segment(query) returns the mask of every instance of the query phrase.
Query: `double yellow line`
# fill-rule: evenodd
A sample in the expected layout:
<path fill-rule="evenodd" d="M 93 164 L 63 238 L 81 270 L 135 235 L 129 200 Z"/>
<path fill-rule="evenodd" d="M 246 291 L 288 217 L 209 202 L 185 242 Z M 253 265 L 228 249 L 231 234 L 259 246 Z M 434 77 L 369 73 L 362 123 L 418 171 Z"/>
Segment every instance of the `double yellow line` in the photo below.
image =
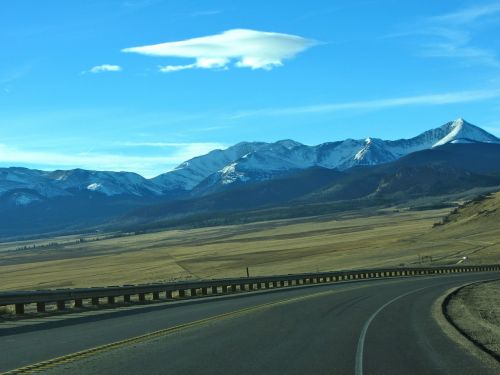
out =
<path fill-rule="evenodd" d="M 333 290 L 315 293 L 309 295 L 280 300 L 238 310 L 182 324 L 134 337 L 84 350 L 34 364 L 19 368 L 6 372 L 0 375 L 28 374 L 35 373 L 49 369 L 59 365 L 66 364 L 123 347 L 127 345 L 139 343 L 156 338 L 165 336 L 182 330 L 233 317 L 237 317 L 248 313 L 266 309 L 290 303 L 300 302 L 305 300 L 359 289 L 369 287 L 369 285 L 365 285 L 339 290 Z"/>

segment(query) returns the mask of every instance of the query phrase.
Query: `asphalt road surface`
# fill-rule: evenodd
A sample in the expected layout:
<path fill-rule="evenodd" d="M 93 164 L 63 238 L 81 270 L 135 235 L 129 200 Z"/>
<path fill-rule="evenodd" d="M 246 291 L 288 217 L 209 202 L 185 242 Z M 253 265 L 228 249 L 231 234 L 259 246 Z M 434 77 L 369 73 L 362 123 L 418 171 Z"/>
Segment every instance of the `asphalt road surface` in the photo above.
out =
<path fill-rule="evenodd" d="M 42 367 L 42 373 L 53 374 L 299 374 L 420 374 L 498 374 L 499 368 L 490 368 L 451 340 L 441 330 L 432 316 L 431 307 L 435 300 L 450 288 L 470 282 L 500 277 L 499 273 L 475 273 L 471 274 L 362 281 L 284 289 L 213 299 L 205 299 L 152 305 L 139 309 L 120 309 L 98 316 L 87 316 L 25 327 L 0 329 L 0 371 L 6 371 L 80 351 L 161 330 L 158 334 L 84 355 L 57 365 Z"/>

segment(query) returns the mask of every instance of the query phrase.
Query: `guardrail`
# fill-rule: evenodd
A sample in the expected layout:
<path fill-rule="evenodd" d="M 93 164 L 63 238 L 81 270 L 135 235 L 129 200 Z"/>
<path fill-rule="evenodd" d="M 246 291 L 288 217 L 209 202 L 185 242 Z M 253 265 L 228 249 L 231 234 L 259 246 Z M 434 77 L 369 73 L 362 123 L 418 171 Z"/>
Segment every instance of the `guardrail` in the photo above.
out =
<path fill-rule="evenodd" d="M 154 300 L 171 300 L 199 296 L 209 296 L 264 289 L 270 289 L 301 285 L 324 283 L 330 283 L 339 281 L 363 279 L 375 279 L 393 277 L 405 277 L 467 272 L 500 271 L 500 265 L 486 265 L 466 266 L 452 266 L 417 268 L 405 268 L 367 269 L 343 271 L 296 274 L 242 278 L 206 280 L 133 285 L 87 288 L 47 290 L 0 292 L 0 306 L 15 306 L 15 314 L 25 314 L 25 305 L 36 304 L 36 312 L 45 312 L 47 303 L 56 304 L 58 310 L 67 310 L 72 300 L 74 308 L 82 308 L 89 303 L 95 306 L 99 305 L 104 298 L 109 305 L 116 304 L 117 297 L 122 297 L 124 303 L 130 303 L 133 295 L 139 302 L 145 302 L 147 294 Z"/>

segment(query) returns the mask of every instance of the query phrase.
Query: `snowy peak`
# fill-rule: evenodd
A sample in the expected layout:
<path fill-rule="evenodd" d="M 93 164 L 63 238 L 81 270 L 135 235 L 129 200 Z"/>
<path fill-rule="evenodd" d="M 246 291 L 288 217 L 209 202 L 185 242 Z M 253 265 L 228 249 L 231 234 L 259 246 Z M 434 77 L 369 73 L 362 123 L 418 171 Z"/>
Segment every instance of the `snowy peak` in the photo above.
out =
<path fill-rule="evenodd" d="M 4 193 L 10 193 L 17 205 L 26 205 L 34 201 L 64 196 L 71 196 L 83 192 L 97 192 L 107 196 L 128 195 L 141 197 L 146 196 L 154 196 L 162 194 L 161 188 L 152 182 L 135 173 L 125 172 L 90 171 L 81 169 L 67 170 L 57 170 L 51 172 L 12 167 L 14 168 L 0 168 L 0 196 Z"/>
<path fill-rule="evenodd" d="M 489 143 L 498 143 L 500 140 L 494 136 L 490 134 L 478 127 L 467 122 L 463 119 L 459 118 L 440 127 L 448 133 L 445 136 L 433 145 L 433 147 L 441 146 L 448 143 L 472 143 L 476 142 Z"/>
<path fill-rule="evenodd" d="M 259 149 L 268 143 L 261 142 L 242 142 L 223 150 L 214 150 L 205 155 L 194 158 L 182 163 L 172 171 L 160 175 L 152 179 L 154 183 L 162 187 L 163 191 L 172 191 L 174 190 L 187 191 L 191 190 L 203 180 L 212 174 L 220 170 L 239 159 Z"/>
<path fill-rule="evenodd" d="M 297 170 L 315 167 L 344 170 L 357 166 L 368 166 L 391 162 L 411 153 L 428 149 L 450 143 L 481 142 L 496 143 L 500 141 L 492 135 L 462 119 L 457 119 L 434 129 L 429 130 L 413 138 L 390 141 L 370 137 L 363 140 L 348 139 L 344 141 L 324 143 L 316 146 L 307 146 L 291 140 L 283 140 L 272 143 L 266 143 L 252 144 L 244 143 L 234 146 L 239 147 L 245 144 L 252 152 L 241 154 L 216 170 L 211 168 L 212 174 L 207 168 L 204 172 L 206 178 L 202 181 L 191 181 L 191 186 L 197 186 L 196 192 L 202 187 L 208 191 L 212 191 L 215 186 L 225 186 L 236 183 L 246 183 L 271 179 Z"/>
<path fill-rule="evenodd" d="M 108 196 L 123 195 L 132 195 L 136 196 L 153 195 L 157 195 L 161 194 L 161 189 L 152 182 L 135 173 L 127 172 L 92 171 L 80 169 L 72 170 L 59 170 L 49 173 L 47 177 L 52 180 L 52 183 L 56 186 L 67 191 L 74 190 L 80 191 L 85 190 L 102 193 Z"/>
<path fill-rule="evenodd" d="M 50 172 L 23 168 L 0 168 L 0 198 L 7 198 L 12 204 L 23 206 L 40 200 L 74 196 L 81 194 L 102 194 L 109 197 L 124 195 L 139 197 L 156 196 L 169 197 L 201 194 L 234 184 L 241 184 L 267 180 L 312 167 L 319 167 L 343 171 L 352 167 L 376 165 L 391 162 L 411 153 L 434 148 L 450 143 L 500 143 L 498 138 L 460 118 L 436 128 L 424 132 L 414 138 L 389 141 L 371 137 L 359 140 L 350 139 L 311 146 L 287 139 L 272 143 L 258 142 L 242 142 L 223 150 L 214 150 L 205 155 L 193 158 L 182 163 L 173 170 L 148 180 L 137 174 L 128 172 L 91 171 L 82 169 L 60 170 Z"/>
<path fill-rule="evenodd" d="M 355 154 L 354 159 L 352 166 L 357 165 L 375 165 L 391 161 L 396 159 L 396 156 L 387 149 L 383 140 L 377 139 L 367 138 L 363 147 Z"/>

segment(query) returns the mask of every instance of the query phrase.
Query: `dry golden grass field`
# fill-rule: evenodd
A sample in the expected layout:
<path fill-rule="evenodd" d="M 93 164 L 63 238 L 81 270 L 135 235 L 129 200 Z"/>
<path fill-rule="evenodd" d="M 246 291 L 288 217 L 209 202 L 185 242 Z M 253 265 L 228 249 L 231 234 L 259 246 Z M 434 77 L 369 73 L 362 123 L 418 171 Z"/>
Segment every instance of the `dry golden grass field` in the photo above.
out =
<path fill-rule="evenodd" d="M 466 206 L 450 217 L 448 224 L 432 227 L 451 210 L 406 211 L 402 210 L 383 210 L 361 215 L 352 212 L 329 216 L 273 221 L 239 225 L 180 230 L 170 230 L 139 235 L 110 238 L 78 243 L 78 235 L 17 243 L 4 243 L 0 245 L 0 289 L 4 290 L 115 285 L 200 278 L 238 277 L 246 275 L 247 266 L 252 276 L 387 266 L 416 265 L 422 256 L 431 256 L 435 264 L 454 264 L 466 255 L 472 263 L 489 263 L 500 262 L 500 224 L 495 209 L 500 206 L 500 193 L 493 198 L 479 203 L 474 208 Z M 13 249 L 37 244 L 36 249 Z M 59 245 L 40 247 L 51 242 Z M 485 209 L 491 210 L 490 214 L 483 213 Z"/>

